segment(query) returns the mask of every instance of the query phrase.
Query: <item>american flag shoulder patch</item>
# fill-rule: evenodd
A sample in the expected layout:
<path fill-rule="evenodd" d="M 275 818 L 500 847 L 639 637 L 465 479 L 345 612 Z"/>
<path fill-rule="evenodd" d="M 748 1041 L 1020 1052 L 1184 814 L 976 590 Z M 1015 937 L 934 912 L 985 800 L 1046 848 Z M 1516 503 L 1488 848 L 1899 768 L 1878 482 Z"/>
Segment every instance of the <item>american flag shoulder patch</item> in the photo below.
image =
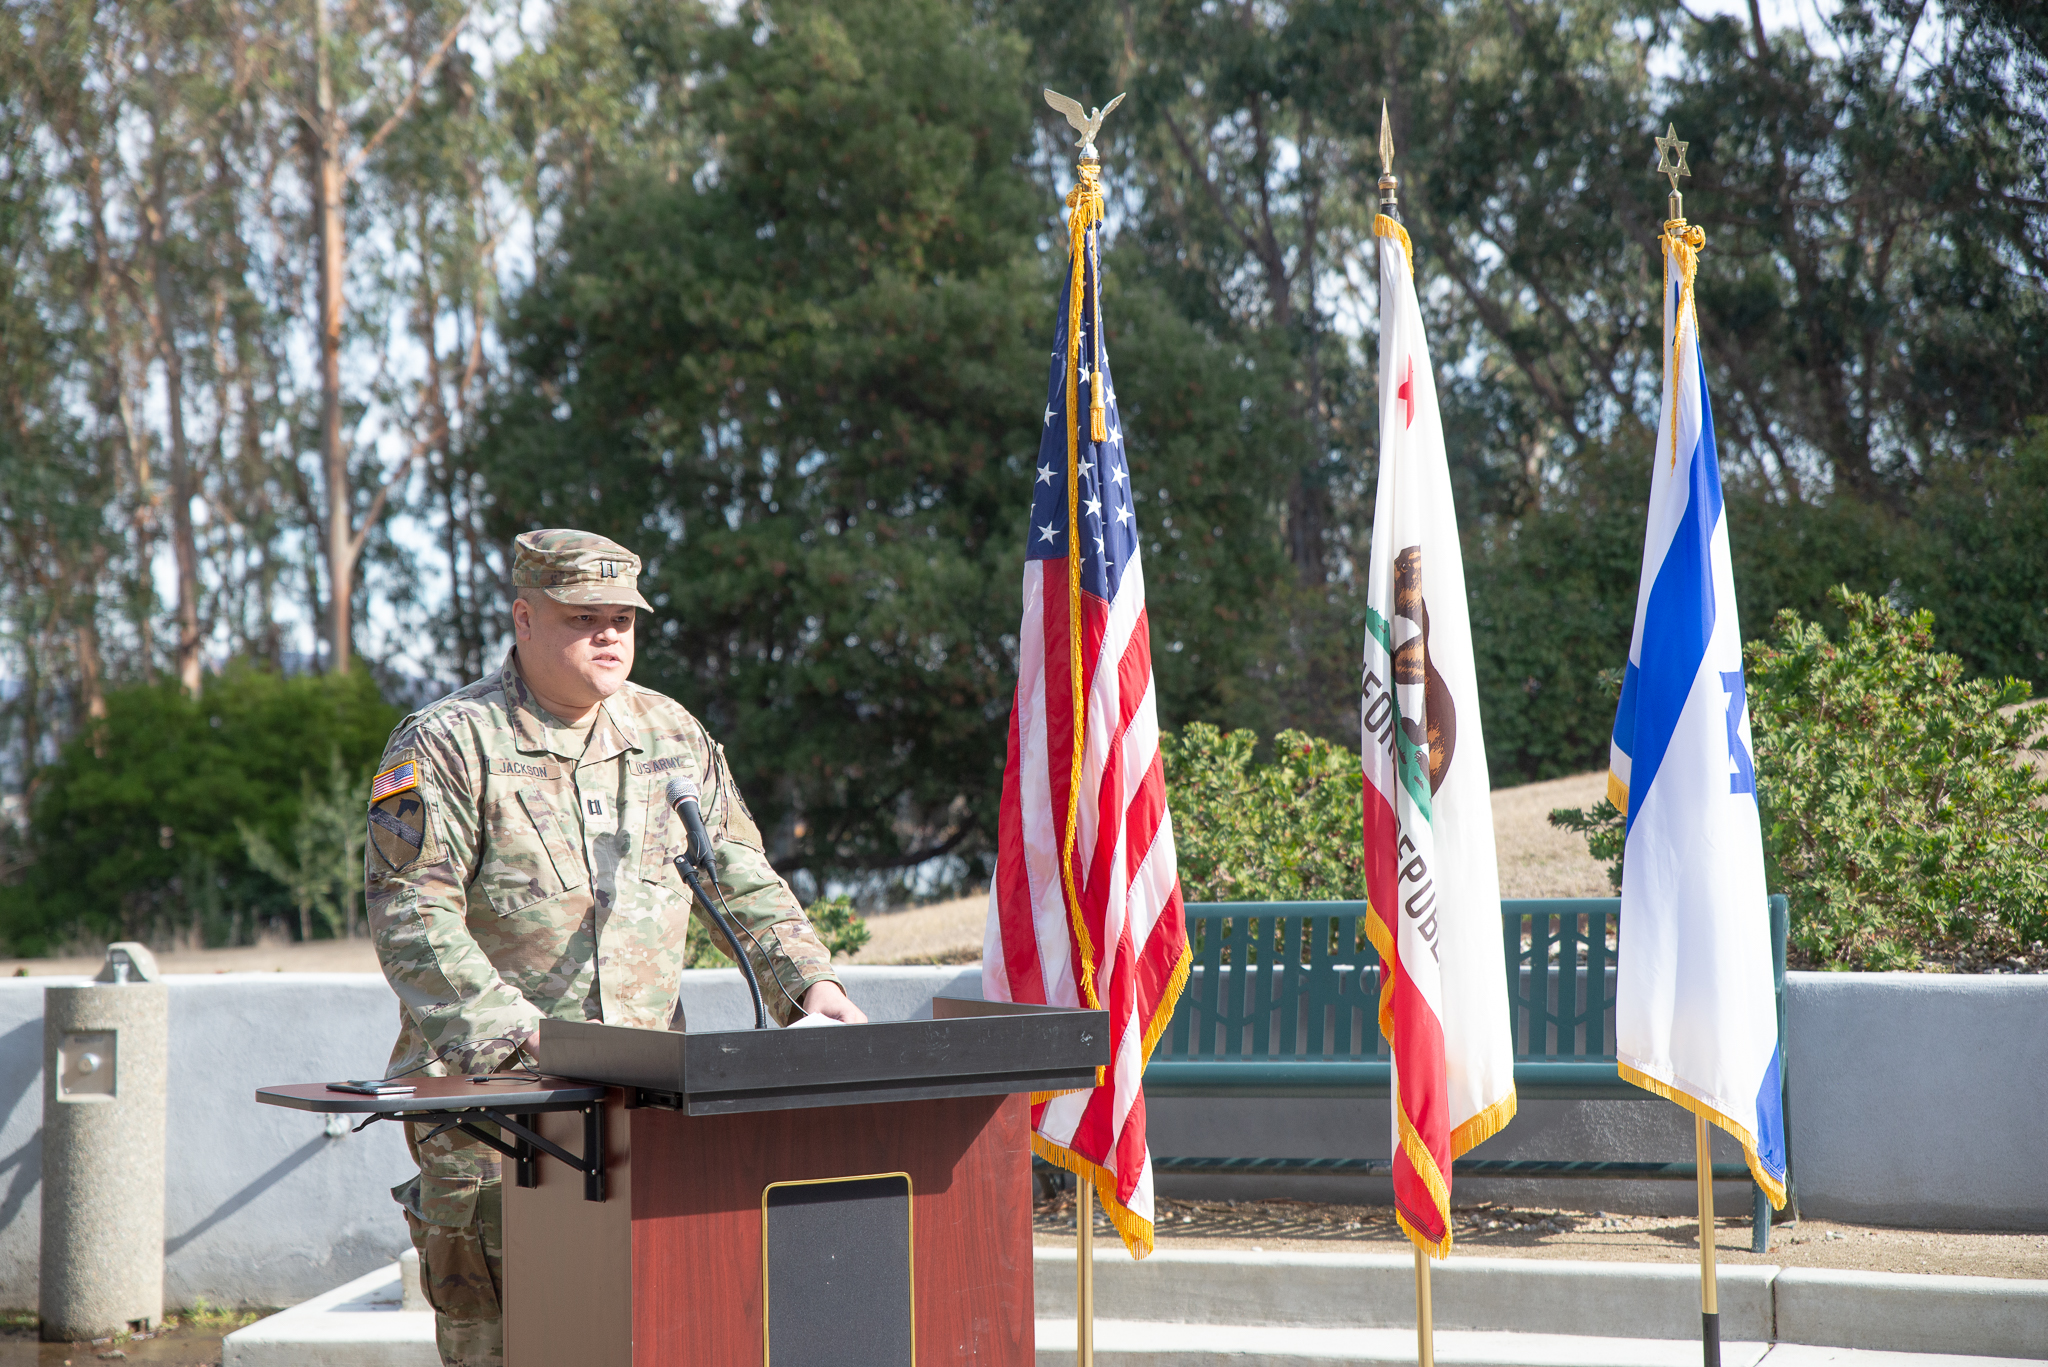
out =
<path fill-rule="evenodd" d="M 417 760 L 408 759 L 379 773 L 373 778 L 369 800 L 374 803 L 384 798 L 418 786 Z"/>

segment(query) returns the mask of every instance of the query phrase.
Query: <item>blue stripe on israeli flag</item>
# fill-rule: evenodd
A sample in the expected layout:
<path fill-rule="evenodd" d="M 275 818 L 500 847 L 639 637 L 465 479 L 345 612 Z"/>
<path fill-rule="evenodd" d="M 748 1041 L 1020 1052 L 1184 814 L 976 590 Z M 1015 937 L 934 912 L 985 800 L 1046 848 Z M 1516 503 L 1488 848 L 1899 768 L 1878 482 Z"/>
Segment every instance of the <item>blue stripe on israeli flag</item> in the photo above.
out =
<path fill-rule="evenodd" d="M 1675 284 L 1666 309 L 1666 347 L 1675 348 L 1654 465 L 1636 624 L 1612 739 L 1611 791 L 1627 813 L 1617 985 L 1617 1051 L 1624 1075 L 1713 1120 L 1741 1140 L 1752 1171 L 1777 1203 L 1783 1199 L 1785 1160 L 1772 954 L 1746 691 L 1718 454 L 1690 299 Z"/>

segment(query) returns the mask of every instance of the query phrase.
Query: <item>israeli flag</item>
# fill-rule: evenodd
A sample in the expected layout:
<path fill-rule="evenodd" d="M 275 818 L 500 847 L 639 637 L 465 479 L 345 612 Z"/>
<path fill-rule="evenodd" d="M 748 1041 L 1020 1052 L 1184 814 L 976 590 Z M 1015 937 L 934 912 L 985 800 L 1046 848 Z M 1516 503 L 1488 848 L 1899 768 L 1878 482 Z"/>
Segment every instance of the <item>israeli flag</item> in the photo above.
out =
<path fill-rule="evenodd" d="M 1767 896 L 1736 600 L 1712 417 L 1700 357 L 1691 283 L 1697 242 L 1666 235 L 1665 338 L 1666 377 L 1634 631 L 1612 739 L 1609 794 L 1627 820 L 1617 974 L 1617 1052 L 1621 1076 L 1707 1118 L 1741 1140 L 1751 1173 L 1776 1207 L 1785 1202 L 1785 1142 Z"/>

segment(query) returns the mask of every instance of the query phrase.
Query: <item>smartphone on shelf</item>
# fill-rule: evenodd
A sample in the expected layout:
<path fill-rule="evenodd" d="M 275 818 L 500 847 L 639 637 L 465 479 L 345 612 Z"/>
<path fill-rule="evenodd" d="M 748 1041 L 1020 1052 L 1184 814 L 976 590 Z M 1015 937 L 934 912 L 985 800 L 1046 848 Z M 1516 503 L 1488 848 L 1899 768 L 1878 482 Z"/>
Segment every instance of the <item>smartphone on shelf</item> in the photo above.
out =
<path fill-rule="evenodd" d="M 380 1080 L 351 1080 L 326 1084 L 328 1090 L 372 1096 L 399 1095 L 412 1093 L 417 1089 L 413 1083 L 394 1079 Z"/>

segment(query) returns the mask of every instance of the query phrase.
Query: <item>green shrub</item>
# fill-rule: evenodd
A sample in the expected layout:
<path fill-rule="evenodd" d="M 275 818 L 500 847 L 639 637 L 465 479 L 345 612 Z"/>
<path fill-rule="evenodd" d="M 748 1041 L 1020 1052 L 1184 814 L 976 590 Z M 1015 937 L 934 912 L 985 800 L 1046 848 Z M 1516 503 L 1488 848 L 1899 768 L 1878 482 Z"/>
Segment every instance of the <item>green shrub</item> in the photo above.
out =
<path fill-rule="evenodd" d="M 235 822 L 251 864 L 288 890 L 296 911 L 301 939 L 312 939 L 315 915 L 330 937 L 339 938 L 357 933 L 356 913 L 362 904 L 367 827 L 364 814 L 369 804 L 370 775 L 366 767 L 351 773 L 337 752 L 331 755 L 326 783 L 316 784 L 310 771 L 303 775 L 299 811 L 292 825 L 291 856 L 287 858 L 264 832 L 245 820 Z"/>
<path fill-rule="evenodd" d="M 871 938 L 872 932 L 854 908 L 851 897 L 837 896 L 818 900 L 806 909 L 807 917 L 834 958 L 858 952 Z M 720 968 L 733 966 L 733 962 L 719 936 L 693 916 L 686 932 L 685 966 L 691 968 Z M 747 937 L 741 932 L 742 945 Z"/>
<path fill-rule="evenodd" d="M 2004 959 L 2042 957 L 2048 936 L 2048 787 L 2021 753 L 2048 735 L 2048 708 L 2022 708 L 2032 689 L 2021 679 L 1965 679 L 1962 660 L 1935 649 L 1935 618 L 1838 587 L 1829 597 L 1848 623 L 1839 640 L 1789 610 L 1779 614 L 1771 639 L 1749 643 L 1745 653 L 1767 878 L 1791 902 L 1791 958 L 1802 965 L 1876 970 L 1930 966 L 1979 969 Z M 1585 833 L 1595 857 L 1612 860 L 1609 873 L 1619 884 L 1621 815 L 1604 801 L 1593 808 L 1556 811 L 1552 823 Z"/>
<path fill-rule="evenodd" d="M 834 957 L 856 954 L 871 938 L 872 932 L 855 910 L 851 897 L 837 896 L 819 900 L 805 910 L 814 928 Z"/>
<path fill-rule="evenodd" d="M 105 725 L 68 743 L 32 783 L 24 868 L 0 893 L 0 936 L 16 954 L 48 954 L 76 944 L 122 937 L 162 943 L 183 935 L 209 945 L 250 940 L 263 925 L 301 926 L 292 891 L 252 863 L 244 828 L 274 848 L 293 848 L 307 793 L 337 759 L 351 781 L 373 766 L 401 712 L 383 701 L 366 670 L 339 676 L 284 677 L 240 662 L 207 680 L 200 700 L 190 700 L 171 682 L 111 690 Z"/>
<path fill-rule="evenodd" d="M 1276 736 L 1270 762 L 1257 762 L 1258 736 L 1247 729 L 1225 733 L 1206 723 L 1190 723 L 1177 734 L 1162 734 L 1161 749 L 1172 815 L 1181 889 L 1185 902 L 1238 901 L 1352 900 L 1364 897 L 1361 786 L 1358 756 L 1347 748 L 1290 729 Z"/>

